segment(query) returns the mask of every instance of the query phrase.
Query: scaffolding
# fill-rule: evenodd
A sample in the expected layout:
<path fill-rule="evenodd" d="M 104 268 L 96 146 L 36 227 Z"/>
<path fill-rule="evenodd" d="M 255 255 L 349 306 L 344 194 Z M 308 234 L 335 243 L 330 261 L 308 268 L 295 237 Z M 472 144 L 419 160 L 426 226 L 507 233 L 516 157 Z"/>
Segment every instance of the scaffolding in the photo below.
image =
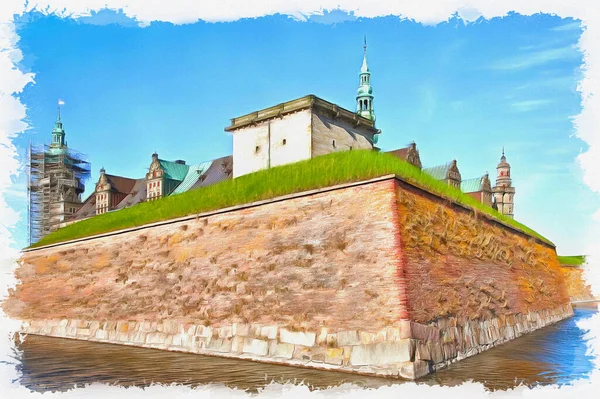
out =
<path fill-rule="evenodd" d="M 55 146 L 34 146 L 30 144 L 28 154 L 28 211 L 29 245 L 33 244 L 49 233 L 55 231 L 77 211 L 82 206 L 81 195 L 85 189 L 84 183 L 90 176 L 90 165 L 83 154 L 65 147 L 59 148 Z"/>

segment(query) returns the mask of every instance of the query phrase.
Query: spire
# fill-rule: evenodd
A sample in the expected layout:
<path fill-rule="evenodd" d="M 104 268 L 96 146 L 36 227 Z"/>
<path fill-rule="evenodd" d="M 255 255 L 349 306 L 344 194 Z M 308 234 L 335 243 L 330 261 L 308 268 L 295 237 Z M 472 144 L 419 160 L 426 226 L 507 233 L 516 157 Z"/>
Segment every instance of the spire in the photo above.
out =
<path fill-rule="evenodd" d="M 357 103 L 356 110 L 357 114 L 363 117 L 371 120 L 375 123 L 375 115 L 373 105 L 373 89 L 370 83 L 370 73 L 367 62 L 366 53 L 367 48 L 366 35 L 364 36 L 363 51 L 363 62 L 360 70 L 359 81 L 359 87 L 357 92 L 356 103 Z"/>
<path fill-rule="evenodd" d="M 52 141 L 49 147 L 56 149 L 62 149 L 66 148 L 65 133 L 61 119 L 60 106 L 65 104 L 63 100 L 58 100 L 58 110 L 57 119 L 54 127 L 52 131 Z"/>
<path fill-rule="evenodd" d="M 367 73 L 369 72 L 366 55 L 367 45 L 366 39 L 366 35 L 364 36 L 363 55 L 363 61 L 361 69 L 361 73 Z"/>

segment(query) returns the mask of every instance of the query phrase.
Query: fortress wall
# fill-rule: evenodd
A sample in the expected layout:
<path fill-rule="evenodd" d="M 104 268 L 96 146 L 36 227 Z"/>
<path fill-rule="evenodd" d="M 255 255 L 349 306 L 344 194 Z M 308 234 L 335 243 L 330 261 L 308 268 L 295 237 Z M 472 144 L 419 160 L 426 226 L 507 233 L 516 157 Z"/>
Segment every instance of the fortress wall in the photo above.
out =
<path fill-rule="evenodd" d="M 567 289 L 567 291 L 571 301 L 578 301 L 593 300 L 594 296 L 590 285 L 586 283 L 584 276 L 584 269 L 582 266 L 576 267 L 569 265 L 561 265 L 561 271 L 563 275 Z"/>
<path fill-rule="evenodd" d="M 346 185 L 235 210 L 26 252 L 16 273 L 21 282 L 3 305 L 7 314 L 24 321 L 24 331 L 28 333 L 183 351 L 318 368 L 332 368 L 358 373 L 416 378 L 445 365 L 571 315 L 572 311 L 559 276 L 553 247 L 533 240 L 389 176 L 357 184 Z"/>
<path fill-rule="evenodd" d="M 443 316 L 453 316 L 462 319 L 486 319 L 502 314 L 506 315 L 554 308 L 570 302 L 554 246 L 507 228 L 483 215 L 479 215 L 430 195 L 424 195 L 406 184 L 398 189 L 398 213 L 403 251 L 402 255 L 407 284 L 409 318 L 417 322 L 426 323 Z"/>
<path fill-rule="evenodd" d="M 417 352 L 416 359 L 428 360 L 435 370 L 448 364 L 572 315 L 572 310 L 562 271 L 553 245 L 506 227 L 484 216 L 424 192 L 404 183 L 398 182 L 398 209 L 404 277 L 406 281 L 408 318 L 418 324 L 410 336 L 416 340 Z"/>

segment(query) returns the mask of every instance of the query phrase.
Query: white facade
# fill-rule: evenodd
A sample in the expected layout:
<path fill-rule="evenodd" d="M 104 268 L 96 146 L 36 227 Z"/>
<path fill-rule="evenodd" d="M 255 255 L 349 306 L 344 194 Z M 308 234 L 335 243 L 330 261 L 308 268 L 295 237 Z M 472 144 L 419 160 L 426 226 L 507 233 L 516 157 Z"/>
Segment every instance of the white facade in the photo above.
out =
<path fill-rule="evenodd" d="M 374 122 L 310 94 L 298 99 L 233 119 L 231 126 L 225 129 L 233 134 L 233 178 L 273 167 L 294 163 L 334 152 L 356 149 L 374 149 L 373 143 L 374 135 L 380 133 L 374 126 Z"/>
<path fill-rule="evenodd" d="M 306 109 L 297 112 L 285 115 L 280 118 L 275 118 L 263 121 L 254 126 L 243 127 L 233 133 L 233 178 L 268 168 L 292 163 L 311 158 L 311 109 Z"/>

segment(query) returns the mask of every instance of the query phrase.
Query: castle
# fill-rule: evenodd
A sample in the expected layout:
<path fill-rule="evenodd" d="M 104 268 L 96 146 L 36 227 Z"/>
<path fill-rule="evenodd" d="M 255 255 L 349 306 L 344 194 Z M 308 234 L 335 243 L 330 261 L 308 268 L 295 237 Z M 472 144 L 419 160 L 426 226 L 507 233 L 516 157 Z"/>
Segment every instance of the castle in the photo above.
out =
<path fill-rule="evenodd" d="M 157 153 L 152 154 L 147 174 L 139 179 L 107 174 L 103 167 L 93 193 L 82 202 L 80 195 L 83 191 L 83 174 L 74 179 L 73 190 L 66 190 L 67 197 L 54 195 L 45 199 L 49 204 L 42 213 L 48 216 L 51 208 L 66 206 L 70 212 L 63 212 L 44 228 L 42 236 L 63 226 L 97 215 L 126 208 L 141 202 L 150 201 L 238 177 L 268 168 L 292 163 L 339 151 L 347 151 L 355 149 L 380 150 L 376 145 L 381 132 L 375 125 L 374 95 L 367 58 L 365 41 L 363 49 L 363 60 L 360 72 L 355 111 L 351 111 L 313 95 L 309 95 L 232 119 L 225 131 L 232 134 L 232 155 L 196 164 L 188 164 L 183 160 L 172 161 L 160 159 Z M 515 191 L 510 178 L 510 167 L 503 152 L 497 171 L 496 184 L 492 189 L 488 174 L 463 181 L 456 160 L 438 166 L 423 168 L 415 142 L 406 147 L 387 152 L 410 163 L 436 179 L 440 180 L 508 216 L 513 217 L 514 209 L 513 198 Z M 67 151 L 65 136 L 59 114 L 51 147 Z M 41 181 L 51 181 L 56 172 L 43 170 Z M 63 162 L 61 167 L 67 170 L 65 176 L 72 172 L 73 162 Z M 36 221 L 40 216 L 32 217 L 30 225 Z"/>

